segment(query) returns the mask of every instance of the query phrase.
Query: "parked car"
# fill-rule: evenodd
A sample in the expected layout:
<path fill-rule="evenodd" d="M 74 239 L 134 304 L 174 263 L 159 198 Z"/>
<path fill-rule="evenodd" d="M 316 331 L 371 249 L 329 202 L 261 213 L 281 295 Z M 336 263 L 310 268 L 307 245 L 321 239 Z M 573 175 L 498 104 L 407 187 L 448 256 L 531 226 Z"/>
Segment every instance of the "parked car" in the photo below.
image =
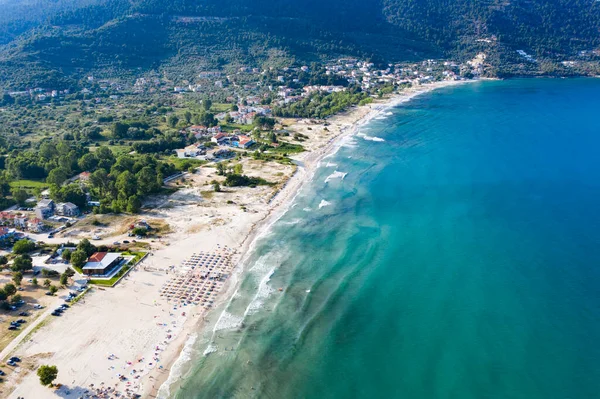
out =
<path fill-rule="evenodd" d="M 51 315 L 56 316 L 60 316 L 61 314 L 61 313 L 55 310 L 55 311 L 52 312 Z"/>
<path fill-rule="evenodd" d="M 21 360 L 20 358 L 16 357 L 14 357 L 14 356 L 10 358 L 9 361 L 16 362 L 20 362 Z"/>
<path fill-rule="evenodd" d="M 21 324 L 28 322 L 24 319 L 18 319 L 16 322 L 20 324 Z"/>
<path fill-rule="evenodd" d="M 36 309 L 42 309 L 45 307 L 39 304 L 35 304 L 34 307 Z"/>
<path fill-rule="evenodd" d="M 124 240 L 123 242 L 124 244 L 128 244 L 131 242 L 127 240 Z"/>
<path fill-rule="evenodd" d="M 0 370 L 0 376 L 4 376 L 6 373 L 2 370 Z"/>
<path fill-rule="evenodd" d="M 8 330 L 18 330 L 18 327 L 14 325 L 12 325 L 8 327 Z"/>
<path fill-rule="evenodd" d="M 26 312 L 21 312 L 20 311 L 19 316 L 22 316 L 25 317 L 30 315 Z"/>
<path fill-rule="evenodd" d="M 16 367 L 17 365 L 15 362 L 9 361 L 8 360 L 7 365 L 12 367 Z"/>

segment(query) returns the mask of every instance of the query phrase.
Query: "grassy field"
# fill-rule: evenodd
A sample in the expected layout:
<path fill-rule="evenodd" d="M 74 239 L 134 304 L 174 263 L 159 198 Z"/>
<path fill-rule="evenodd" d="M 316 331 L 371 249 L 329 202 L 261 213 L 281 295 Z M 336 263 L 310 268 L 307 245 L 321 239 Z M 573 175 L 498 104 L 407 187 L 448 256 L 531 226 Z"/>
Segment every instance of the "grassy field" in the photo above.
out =
<path fill-rule="evenodd" d="M 237 129 L 241 130 L 243 132 L 250 132 L 254 129 L 253 125 L 238 124 L 232 123 L 222 123 L 221 126 L 222 130 L 227 132 L 231 132 Z"/>
<path fill-rule="evenodd" d="M 17 180 L 10 182 L 10 188 L 15 188 L 34 189 L 37 188 L 44 189 L 48 187 L 48 186 L 44 181 L 38 180 L 29 180 L 23 179 L 21 180 Z"/>
<path fill-rule="evenodd" d="M 179 170 L 183 170 L 190 166 L 194 166 L 197 167 L 207 163 L 207 161 L 195 159 L 185 158 L 179 158 L 174 156 L 172 157 L 164 157 L 163 160 L 167 162 L 171 163 Z"/>
<path fill-rule="evenodd" d="M 226 112 L 231 110 L 232 104 L 222 103 L 213 103 L 211 107 L 210 111 L 215 113 Z"/>

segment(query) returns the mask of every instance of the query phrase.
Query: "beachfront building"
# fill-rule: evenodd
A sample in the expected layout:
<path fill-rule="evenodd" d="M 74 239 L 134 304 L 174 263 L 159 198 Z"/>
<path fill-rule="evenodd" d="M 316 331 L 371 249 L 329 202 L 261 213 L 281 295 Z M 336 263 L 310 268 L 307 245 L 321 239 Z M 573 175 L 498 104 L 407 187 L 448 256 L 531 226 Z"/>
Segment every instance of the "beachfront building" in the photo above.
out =
<path fill-rule="evenodd" d="M 107 275 L 111 272 L 116 268 L 120 266 L 124 259 L 120 253 L 100 252 L 96 252 L 89 257 L 87 262 L 83 268 L 83 273 L 87 275 Z"/>

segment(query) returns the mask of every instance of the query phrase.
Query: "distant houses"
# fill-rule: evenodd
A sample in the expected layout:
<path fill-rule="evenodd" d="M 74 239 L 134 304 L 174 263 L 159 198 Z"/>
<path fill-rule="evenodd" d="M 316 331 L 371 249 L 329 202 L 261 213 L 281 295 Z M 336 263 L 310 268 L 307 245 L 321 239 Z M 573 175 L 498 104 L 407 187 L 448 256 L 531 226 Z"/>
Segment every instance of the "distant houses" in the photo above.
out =
<path fill-rule="evenodd" d="M 43 199 L 38 202 L 38 203 L 35 208 L 35 214 L 38 218 L 42 219 L 46 219 L 53 215 L 54 213 L 54 201 L 50 199 Z"/>
<path fill-rule="evenodd" d="M 60 203 L 56 205 L 55 212 L 57 215 L 71 217 L 75 217 L 79 216 L 80 212 L 79 208 L 75 204 L 68 202 L 64 203 Z"/>
<path fill-rule="evenodd" d="M 76 217 L 80 215 L 80 210 L 75 204 L 68 202 L 55 205 L 54 201 L 50 199 L 41 199 L 34 210 L 36 215 L 40 219 L 46 219 L 54 215 L 54 214 L 62 216 L 72 217 Z"/>
<path fill-rule="evenodd" d="M 15 229 L 25 230 L 29 230 L 30 232 L 37 233 L 42 232 L 46 227 L 42 220 L 37 217 L 30 219 L 24 214 L 4 211 L 0 213 L 0 225 L 4 227 Z"/>
<path fill-rule="evenodd" d="M 206 150 L 205 150 L 204 146 L 196 144 L 185 147 L 185 148 L 181 149 L 177 149 L 176 151 L 178 158 L 195 158 L 206 154 Z"/>

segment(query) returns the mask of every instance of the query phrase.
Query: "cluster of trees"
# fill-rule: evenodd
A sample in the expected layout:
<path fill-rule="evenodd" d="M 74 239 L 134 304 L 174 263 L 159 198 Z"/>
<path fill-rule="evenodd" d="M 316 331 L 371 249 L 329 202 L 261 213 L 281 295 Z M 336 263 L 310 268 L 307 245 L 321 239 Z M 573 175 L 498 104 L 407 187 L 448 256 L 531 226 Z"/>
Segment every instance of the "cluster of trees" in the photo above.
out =
<path fill-rule="evenodd" d="M 115 122 L 111 127 L 110 134 L 113 139 L 125 139 L 140 140 L 152 138 L 160 135 L 161 131 L 153 127 L 151 128 L 146 122 L 140 121 L 125 121 L 121 122 Z"/>
<path fill-rule="evenodd" d="M 93 152 L 78 144 L 71 145 L 63 140 L 44 141 L 37 150 L 14 151 L 9 154 L 6 161 L 6 171 L 0 174 L 0 200 L 6 196 L 10 190 L 8 183 L 9 177 L 16 178 L 45 179 L 49 185 L 51 198 L 59 202 L 71 202 L 82 208 L 87 204 L 86 190 L 101 202 L 100 212 L 140 211 L 142 197 L 158 192 L 162 185 L 163 178 L 177 172 L 173 165 L 159 160 L 156 156 L 123 154 L 117 157 L 107 146 L 100 146 Z M 141 153 L 177 148 L 185 144 L 185 138 L 171 135 L 155 141 L 137 144 L 136 148 Z M 79 183 L 64 184 L 70 177 L 82 171 L 92 172 L 87 187 Z M 13 199 L 24 201 L 30 194 L 23 190 L 18 191 L 12 190 Z M 128 125 L 127 131 L 139 128 Z"/>
<path fill-rule="evenodd" d="M 5 164 L 6 170 L 12 178 L 19 179 L 41 179 L 48 178 L 49 183 L 61 184 L 69 177 L 76 173 L 82 171 L 78 161 L 87 153 L 87 149 L 81 144 L 71 144 L 63 140 L 51 140 L 42 142 L 37 150 L 15 150 L 8 154 Z"/>
<path fill-rule="evenodd" d="M 216 171 L 218 175 L 226 177 L 224 183 L 225 186 L 234 187 L 244 186 L 255 187 L 259 185 L 269 185 L 270 183 L 264 179 L 256 177 L 250 177 L 243 174 L 243 167 L 240 163 L 233 165 L 226 166 L 226 164 L 222 162 L 217 164 Z M 220 183 L 214 180 L 210 183 L 213 185 L 214 191 L 218 192 L 221 191 Z"/>
<path fill-rule="evenodd" d="M 179 134 L 175 133 L 168 133 L 158 138 L 144 142 L 138 142 L 134 143 L 132 147 L 135 152 L 142 154 L 158 153 L 166 151 L 171 151 L 175 149 L 184 147 L 187 143 L 186 138 Z"/>
<path fill-rule="evenodd" d="M 110 168 L 98 167 L 90 176 L 87 187 L 94 197 L 99 199 L 101 205 L 98 211 L 102 213 L 112 211 L 118 213 L 124 211 L 135 213 L 139 211 L 142 198 L 149 194 L 156 193 L 161 189 L 164 178 L 176 172 L 176 168 L 171 164 L 160 161 L 157 157 L 149 155 L 134 156 L 126 154 L 116 157 L 110 153 L 109 157 L 112 164 Z"/>
<path fill-rule="evenodd" d="M 73 266 L 77 268 L 80 268 L 84 266 L 89 256 L 90 256 L 97 251 L 97 248 L 86 239 L 82 239 L 79 243 L 76 248 L 76 250 L 71 253 L 68 249 L 63 252 L 63 259 L 70 261 Z"/>
<path fill-rule="evenodd" d="M 250 176 L 233 173 L 227 174 L 224 185 L 230 187 L 238 187 L 242 186 L 255 187 L 261 185 L 270 185 L 271 183 L 262 178 L 258 177 L 250 177 Z"/>
<path fill-rule="evenodd" d="M 362 101 L 369 98 L 367 93 L 360 91 L 360 88 L 353 88 L 346 91 L 338 92 L 327 94 L 315 92 L 300 101 L 281 107 L 277 107 L 273 108 L 273 115 L 281 117 L 324 118 L 342 111 L 350 106 L 358 104 Z"/>
<path fill-rule="evenodd" d="M 17 292 L 17 286 L 13 283 L 6 283 L 0 290 L 0 308 L 5 309 L 9 307 L 10 303 L 16 303 L 21 300 L 21 296 Z"/>

